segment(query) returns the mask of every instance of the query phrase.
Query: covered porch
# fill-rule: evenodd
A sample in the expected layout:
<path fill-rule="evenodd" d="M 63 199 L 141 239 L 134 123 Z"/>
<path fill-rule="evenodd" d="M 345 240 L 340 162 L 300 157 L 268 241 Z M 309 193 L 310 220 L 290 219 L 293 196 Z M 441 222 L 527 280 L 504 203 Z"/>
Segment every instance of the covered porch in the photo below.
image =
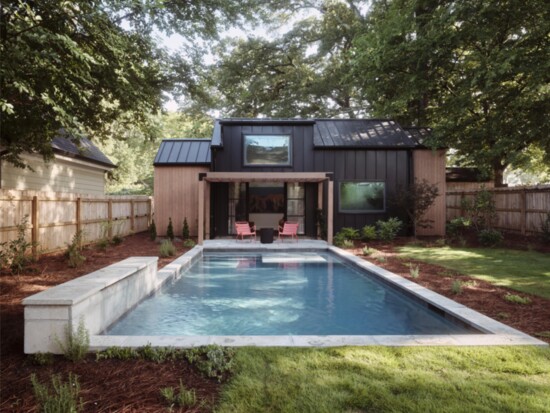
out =
<path fill-rule="evenodd" d="M 332 174 L 323 172 L 309 172 L 305 173 L 291 172 L 207 172 L 199 174 L 198 197 L 198 243 L 202 245 L 205 239 L 211 238 L 211 225 L 210 221 L 211 205 L 211 185 L 217 183 L 239 184 L 244 183 L 248 184 L 255 183 L 274 183 L 293 184 L 291 183 L 313 184 L 317 184 L 317 208 L 322 210 L 326 220 L 326 233 L 327 243 L 331 246 L 333 237 L 333 214 L 334 206 Z M 316 209 L 308 209 L 304 214 L 314 214 Z"/>

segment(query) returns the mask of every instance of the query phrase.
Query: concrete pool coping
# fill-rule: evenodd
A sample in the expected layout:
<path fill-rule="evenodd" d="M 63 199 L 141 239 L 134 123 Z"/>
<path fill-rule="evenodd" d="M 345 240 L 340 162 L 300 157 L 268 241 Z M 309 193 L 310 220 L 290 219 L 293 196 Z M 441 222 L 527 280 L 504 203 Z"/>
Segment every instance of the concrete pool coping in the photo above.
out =
<path fill-rule="evenodd" d="M 373 274 L 384 282 L 405 291 L 409 295 L 415 297 L 482 332 L 481 334 L 415 335 L 371 335 L 305 336 L 299 335 L 277 336 L 122 336 L 94 335 L 90 336 L 90 349 L 98 351 L 112 346 L 127 347 L 137 347 L 146 346 L 183 348 L 215 344 L 223 346 L 298 347 L 365 346 L 486 346 L 521 345 L 549 346 L 548 344 L 486 316 L 465 306 L 373 264 L 337 247 L 328 246 L 326 242 L 314 240 L 301 241 L 297 243 L 279 242 L 272 244 L 262 244 L 258 242 L 236 242 L 232 240 L 213 240 L 204 242 L 204 246 L 197 246 L 186 254 L 186 258 L 181 265 L 177 259 L 159 271 L 165 280 L 181 277 L 190 263 L 201 257 L 204 252 L 243 252 L 286 251 L 331 252 L 350 264 Z"/>

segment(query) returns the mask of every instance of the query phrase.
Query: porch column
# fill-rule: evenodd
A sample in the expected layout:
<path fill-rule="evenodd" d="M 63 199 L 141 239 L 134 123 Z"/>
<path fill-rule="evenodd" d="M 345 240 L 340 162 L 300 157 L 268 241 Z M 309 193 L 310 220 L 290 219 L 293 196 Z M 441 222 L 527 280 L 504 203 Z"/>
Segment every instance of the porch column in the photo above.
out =
<path fill-rule="evenodd" d="M 332 246 L 333 240 L 333 214 L 334 194 L 333 181 L 329 179 L 328 181 L 327 206 L 327 243 Z"/>
<path fill-rule="evenodd" d="M 205 193 L 205 182 L 203 178 L 199 178 L 198 193 L 198 244 L 202 246 L 204 239 L 204 219 L 205 213 L 204 215 Z"/>
<path fill-rule="evenodd" d="M 323 209 L 323 190 L 324 182 L 322 181 L 318 183 L 318 192 L 317 205 L 318 209 L 322 211 Z M 321 238 L 321 229 L 319 226 L 317 236 L 319 238 Z"/>
<path fill-rule="evenodd" d="M 210 188 L 211 186 L 210 182 L 206 181 L 205 184 L 205 239 L 210 239 L 210 197 L 211 193 Z"/>

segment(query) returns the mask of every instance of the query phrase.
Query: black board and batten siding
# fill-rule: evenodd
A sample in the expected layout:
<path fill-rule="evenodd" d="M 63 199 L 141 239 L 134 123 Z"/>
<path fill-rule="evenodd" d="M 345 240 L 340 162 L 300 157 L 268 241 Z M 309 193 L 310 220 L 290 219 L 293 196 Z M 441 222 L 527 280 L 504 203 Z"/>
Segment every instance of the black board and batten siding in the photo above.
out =
<path fill-rule="evenodd" d="M 406 217 L 396 211 L 389 202 L 399 188 L 406 188 L 411 181 L 412 171 L 412 149 L 417 145 L 406 132 L 395 122 L 384 120 L 324 120 L 306 121 L 282 120 L 278 122 L 271 120 L 236 120 L 219 121 L 212 140 L 213 158 L 213 170 L 220 172 L 323 172 L 333 173 L 334 187 L 334 231 L 338 231 L 343 227 L 353 227 L 358 228 L 392 216 Z M 243 161 L 243 138 L 244 134 L 289 134 L 292 140 L 292 166 L 286 167 L 246 166 Z M 384 181 L 386 188 L 386 212 L 374 213 L 339 213 L 339 182 L 356 180 L 371 181 Z M 226 235 L 228 214 L 228 184 L 219 183 L 212 186 L 214 226 L 217 235 Z M 309 236 L 315 236 L 315 210 L 320 207 L 317 203 L 317 184 L 306 184 L 306 212 L 305 233 Z"/>

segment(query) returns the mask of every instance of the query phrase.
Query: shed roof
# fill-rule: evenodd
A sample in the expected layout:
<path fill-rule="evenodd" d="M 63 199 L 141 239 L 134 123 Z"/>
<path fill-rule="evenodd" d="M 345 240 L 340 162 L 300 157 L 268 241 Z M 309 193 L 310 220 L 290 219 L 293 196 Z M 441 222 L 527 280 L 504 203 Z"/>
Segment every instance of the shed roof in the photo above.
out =
<path fill-rule="evenodd" d="M 52 147 L 55 153 L 81 159 L 110 168 L 116 167 L 116 165 L 96 146 L 86 137 L 79 137 L 78 141 L 73 141 L 68 133 L 62 130 L 52 141 Z"/>
<path fill-rule="evenodd" d="M 406 127 L 402 128 L 404 129 L 409 136 L 409 137 L 413 139 L 417 145 L 422 146 L 423 146 L 426 141 L 426 139 L 430 136 L 432 132 L 431 128 L 423 127 Z"/>
<path fill-rule="evenodd" d="M 446 182 L 488 182 L 492 179 L 483 175 L 481 171 L 477 168 L 473 167 L 446 167 Z"/>
<path fill-rule="evenodd" d="M 211 155 L 210 151 L 211 139 L 164 139 L 161 144 L 154 160 L 154 166 L 167 165 L 181 165 L 204 164 L 210 164 L 211 160 Z"/>

